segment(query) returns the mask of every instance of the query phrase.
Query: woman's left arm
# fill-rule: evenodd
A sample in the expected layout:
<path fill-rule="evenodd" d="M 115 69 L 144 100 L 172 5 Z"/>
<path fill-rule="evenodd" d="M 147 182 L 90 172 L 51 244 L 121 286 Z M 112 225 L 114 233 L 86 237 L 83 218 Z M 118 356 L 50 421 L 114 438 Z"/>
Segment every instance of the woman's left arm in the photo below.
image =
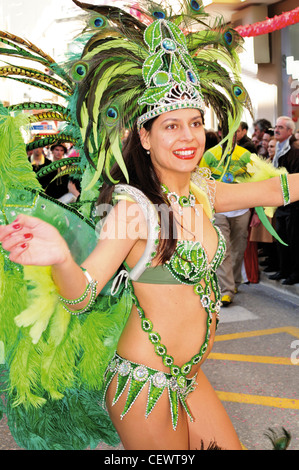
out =
<path fill-rule="evenodd" d="M 284 205 L 284 201 L 281 180 L 279 176 L 262 181 L 244 183 L 230 184 L 219 182 L 216 183 L 216 191 L 214 208 L 216 212 L 224 212 L 261 206 L 264 207 L 278 207 Z M 287 180 L 289 189 L 290 203 L 299 200 L 299 173 L 295 174 L 287 174 Z"/>

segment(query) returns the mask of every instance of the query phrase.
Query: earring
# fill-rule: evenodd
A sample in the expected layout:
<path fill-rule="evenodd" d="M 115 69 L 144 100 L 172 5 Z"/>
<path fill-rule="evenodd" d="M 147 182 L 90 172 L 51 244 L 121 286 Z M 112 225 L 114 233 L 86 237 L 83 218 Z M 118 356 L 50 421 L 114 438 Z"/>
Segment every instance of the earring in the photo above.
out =
<path fill-rule="evenodd" d="M 147 150 L 146 152 L 149 156 L 150 154 L 150 150 Z"/>

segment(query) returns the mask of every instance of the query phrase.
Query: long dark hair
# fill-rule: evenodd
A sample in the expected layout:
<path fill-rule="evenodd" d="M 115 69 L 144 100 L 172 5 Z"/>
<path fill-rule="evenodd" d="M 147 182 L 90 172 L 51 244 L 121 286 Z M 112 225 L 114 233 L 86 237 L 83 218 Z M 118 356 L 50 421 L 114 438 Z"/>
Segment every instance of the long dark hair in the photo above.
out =
<path fill-rule="evenodd" d="M 136 123 L 128 136 L 123 147 L 123 156 L 129 176 L 129 184 L 134 187 L 142 191 L 148 198 L 158 209 L 160 218 L 161 232 L 161 236 L 158 248 L 159 262 L 164 263 L 169 260 L 175 249 L 177 241 L 177 236 L 174 221 L 174 215 L 168 200 L 164 195 L 161 188 L 161 183 L 158 178 L 150 157 L 142 146 L 140 140 Z M 108 183 L 104 183 L 101 189 L 100 195 L 97 204 L 111 204 L 114 186 Z M 112 178 L 120 183 L 126 184 L 127 182 L 118 164 L 114 164 L 111 173 Z M 156 118 L 146 122 L 144 126 L 147 131 L 150 131 L 153 123 Z"/>

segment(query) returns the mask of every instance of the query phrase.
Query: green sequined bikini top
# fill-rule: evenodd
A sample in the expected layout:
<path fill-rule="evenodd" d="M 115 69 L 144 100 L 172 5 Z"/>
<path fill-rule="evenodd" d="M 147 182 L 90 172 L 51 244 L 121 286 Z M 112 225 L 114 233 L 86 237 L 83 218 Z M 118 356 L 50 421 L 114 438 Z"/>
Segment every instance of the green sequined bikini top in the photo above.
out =
<path fill-rule="evenodd" d="M 205 276 L 208 271 L 216 271 L 223 259 L 225 251 L 225 240 L 220 230 L 215 226 L 218 237 L 218 245 L 213 259 L 209 262 L 207 254 L 200 241 L 178 240 L 175 252 L 167 263 L 153 267 L 149 265 L 135 282 L 141 283 L 164 284 L 181 284 L 194 285 L 200 282 Z M 126 269 L 130 271 L 129 267 L 126 264 Z"/>

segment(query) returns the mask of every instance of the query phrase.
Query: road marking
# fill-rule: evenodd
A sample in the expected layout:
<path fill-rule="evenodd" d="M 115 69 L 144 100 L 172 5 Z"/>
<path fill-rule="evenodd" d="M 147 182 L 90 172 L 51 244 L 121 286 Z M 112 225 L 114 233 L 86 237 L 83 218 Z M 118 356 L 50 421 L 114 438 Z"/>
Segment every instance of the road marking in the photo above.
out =
<path fill-rule="evenodd" d="M 235 354 L 219 353 L 215 353 L 211 352 L 208 357 L 208 359 L 222 360 L 235 361 L 245 362 L 262 363 L 270 364 L 291 365 L 299 365 L 299 363 L 297 364 L 292 363 L 291 359 L 286 357 L 264 356 L 249 355 Z"/>
<path fill-rule="evenodd" d="M 243 321 L 258 319 L 259 317 L 255 314 L 243 307 L 239 306 L 231 306 L 227 309 L 228 308 L 222 308 L 220 312 L 220 323 L 238 322 Z"/>
<path fill-rule="evenodd" d="M 246 394 L 229 392 L 217 391 L 216 393 L 221 401 L 227 401 L 240 403 L 253 404 L 273 407 L 287 409 L 299 409 L 299 399 L 293 399 L 274 397 L 268 396 L 250 395 Z"/>
<path fill-rule="evenodd" d="M 216 341 L 227 341 L 235 339 L 245 338 L 275 334 L 282 333 L 287 333 L 291 335 L 299 338 L 299 328 L 290 326 L 285 327 L 275 328 L 263 330 L 259 330 L 244 332 L 228 334 L 220 335 L 216 335 L 215 340 Z"/>

